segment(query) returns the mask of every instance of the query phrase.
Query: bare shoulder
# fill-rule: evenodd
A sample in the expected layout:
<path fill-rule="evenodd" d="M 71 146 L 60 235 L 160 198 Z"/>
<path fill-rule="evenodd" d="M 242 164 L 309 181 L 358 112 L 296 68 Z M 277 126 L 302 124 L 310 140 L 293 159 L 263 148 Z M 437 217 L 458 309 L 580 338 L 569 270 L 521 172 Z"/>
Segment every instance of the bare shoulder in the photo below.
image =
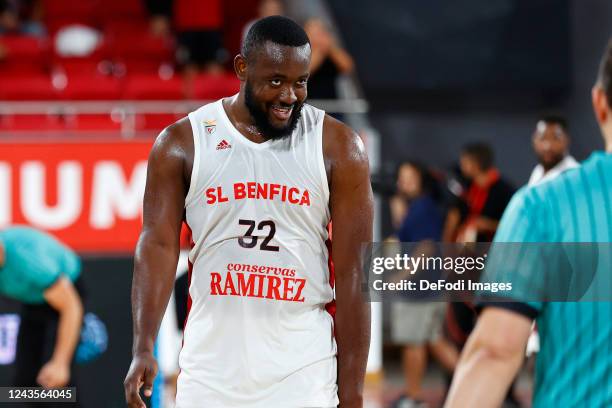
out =
<path fill-rule="evenodd" d="M 348 126 L 342 122 L 328 115 L 325 115 L 323 126 L 323 153 L 327 172 L 329 177 L 334 166 L 340 164 L 367 165 L 368 160 L 364 144 L 359 136 Z"/>
<path fill-rule="evenodd" d="M 194 150 L 193 141 L 193 135 L 190 122 L 188 117 L 184 117 L 162 130 L 156 139 L 150 154 L 149 161 L 154 163 L 162 167 L 169 166 L 175 166 L 180 163 L 183 166 L 185 175 L 190 174 L 193 163 Z"/>
<path fill-rule="evenodd" d="M 193 137 L 190 123 L 188 118 L 184 117 L 162 130 L 156 139 L 152 151 L 154 153 L 171 156 L 174 155 L 183 155 L 190 150 L 193 152 Z"/>

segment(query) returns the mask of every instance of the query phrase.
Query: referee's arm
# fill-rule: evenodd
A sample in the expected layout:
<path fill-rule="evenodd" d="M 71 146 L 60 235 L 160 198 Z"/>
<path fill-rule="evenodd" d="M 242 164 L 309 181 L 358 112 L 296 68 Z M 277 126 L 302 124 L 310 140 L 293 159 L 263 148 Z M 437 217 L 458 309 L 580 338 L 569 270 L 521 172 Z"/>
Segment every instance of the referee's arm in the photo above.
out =
<path fill-rule="evenodd" d="M 494 307 L 487 307 L 482 313 L 473 332 L 470 337 L 461 356 L 445 406 L 446 408 L 465 407 L 500 407 L 509 387 L 523 361 L 526 347 L 532 324 L 532 319 L 524 314 L 504 308 Z"/>
<path fill-rule="evenodd" d="M 464 349 L 456 369 L 445 407 L 449 408 L 464 407 L 500 407 L 508 389 L 522 363 L 533 320 L 539 313 L 537 305 L 510 301 L 505 301 L 486 301 L 481 304 L 484 309 Z M 532 199 L 526 197 L 526 191 L 522 190 L 515 195 L 504 213 L 495 237 L 495 242 L 545 242 L 542 230 L 538 229 L 534 218 L 541 218 Z M 537 276 L 536 272 L 540 267 L 541 258 L 533 259 L 526 265 L 521 257 L 508 257 L 503 260 L 506 270 L 514 271 L 513 280 L 522 282 L 526 277 Z"/>

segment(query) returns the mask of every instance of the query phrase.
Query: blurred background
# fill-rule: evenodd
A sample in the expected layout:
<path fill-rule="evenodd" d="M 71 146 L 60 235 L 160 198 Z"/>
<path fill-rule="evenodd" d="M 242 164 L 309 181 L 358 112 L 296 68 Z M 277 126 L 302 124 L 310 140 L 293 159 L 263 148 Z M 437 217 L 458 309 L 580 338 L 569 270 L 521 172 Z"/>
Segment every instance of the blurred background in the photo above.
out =
<path fill-rule="evenodd" d="M 109 331 L 106 352 L 95 361 L 77 368 L 76 379 L 83 407 L 124 407 L 122 382 L 131 359 L 131 316 L 129 295 L 134 248 L 139 231 L 148 151 L 161 129 L 203 104 L 238 92 L 239 83 L 231 68 L 245 32 L 257 17 L 285 14 L 305 26 L 317 56 L 309 83 L 309 102 L 351 125 L 365 141 L 369 154 L 376 201 L 375 239 L 468 241 L 489 239 L 511 193 L 528 182 L 536 164 L 545 162 L 545 154 L 535 152 L 535 141 L 545 133 L 545 125 L 555 125 L 568 145 L 558 154 L 582 160 L 604 146 L 591 111 L 590 94 L 601 53 L 612 33 L 612 3 L 608 0 L 429 0 L 239 0 L 0 0 L 0 228 L 23 223 L 50 232 L 84 257 L 83 279 L 88 289 L 86 310 L 98 315 Z M 368 407 L 439 406 L 443 400 L 457 350 L 467 329 L 450 305 L 438 320 L 445 344 L 432 345 L 429 339 L 401 339 L 395 313 L 386 306 L 375 305 L 372 346 L 368 370 Z M 179 282 L 157 347 L 163 370 L 151 406 L 171 407 L 176 361 L 185 288 Z M 18 326 L 19 303 L 0 297 L 0 385 L 10 385 Z M 531 372 L 527 363 L 507 406 L 528 406 Z M 425 194 L 434 200 L 435 213 L 426 226 L 414 226 L 415 199 Z M 472 196 L 482 190 L 496 203 L 480 203 Z M 410 368 L 425 364 L 426 369 L 420 375 Z M 428 405 L 402 405 L 402 395 L 412 402 Z M 433 235 L 413 234 L 414 230 L 431 231 Z M 176 275 L 185 271 L 183 256 Z"/>

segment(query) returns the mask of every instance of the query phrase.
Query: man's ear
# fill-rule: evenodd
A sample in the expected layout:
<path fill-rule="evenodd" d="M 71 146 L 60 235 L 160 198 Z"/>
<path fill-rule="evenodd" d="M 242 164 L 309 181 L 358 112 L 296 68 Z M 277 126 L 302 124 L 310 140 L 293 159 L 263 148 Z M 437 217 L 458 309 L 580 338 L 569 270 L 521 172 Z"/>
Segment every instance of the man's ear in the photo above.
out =
<path fill-rule="evenodd" d="M 608 120 L 609 110 L 610 109 L 608 101 L 604 91 L 599 85 L 595 85 L 592 89 L 592 101 L 595 114 L 597 121 L 602 125 Z"/>
<path fill-rule="evenodd" d="M 238 54 L 234 59 L 234 69 L 237 76 L 240 80 L 241 81 L 246 81 L 247 69 L 247 63 L 245 57 L 240 54 Z"/>

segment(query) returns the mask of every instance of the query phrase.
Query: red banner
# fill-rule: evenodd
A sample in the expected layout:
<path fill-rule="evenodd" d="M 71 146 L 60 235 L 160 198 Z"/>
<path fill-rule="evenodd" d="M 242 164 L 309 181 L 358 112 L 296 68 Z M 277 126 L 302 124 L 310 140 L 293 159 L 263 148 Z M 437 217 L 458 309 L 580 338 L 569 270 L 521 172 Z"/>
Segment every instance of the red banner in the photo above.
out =
<path fill-rule="evenodd" d="M 62 142 L 42 143 L 5 142 L 0 144 L 0 228 L 17 224 L 26 224 L 48 231 L 77 251 L 133 252 L 141 227 L 142 201 L 146 179 L 146 160 L 153 141 Z"/>

